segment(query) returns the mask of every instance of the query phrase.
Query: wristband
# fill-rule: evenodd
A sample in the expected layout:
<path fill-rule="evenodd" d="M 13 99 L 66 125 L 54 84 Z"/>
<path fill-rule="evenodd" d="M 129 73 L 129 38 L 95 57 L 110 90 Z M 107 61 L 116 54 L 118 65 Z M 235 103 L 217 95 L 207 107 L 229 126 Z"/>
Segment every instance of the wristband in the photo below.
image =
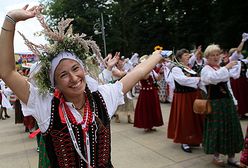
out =
<path fill-rule="evenodd" d="M 7 16 L 6 14 L 5 19 L 14 25 L 16 24 L 16 22 L 13 18 L 8 15 Z"/>
<path fill-rule="evenodd" d="M 2 30 L 9 32 L 14 32 L 14 30 L 10 30 L 3 27 L 2 26 Z"/>

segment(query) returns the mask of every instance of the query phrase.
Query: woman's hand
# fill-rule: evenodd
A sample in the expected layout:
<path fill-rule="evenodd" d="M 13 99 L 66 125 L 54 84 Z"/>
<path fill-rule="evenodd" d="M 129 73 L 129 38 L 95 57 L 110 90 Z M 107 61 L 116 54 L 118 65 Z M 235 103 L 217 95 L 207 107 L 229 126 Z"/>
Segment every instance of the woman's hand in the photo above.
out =
<path fill-rule="evenodd" d="M 112 54 L 110 55 L 108 55 L 108 59 L 106 61 L 107 68 L 108 70 L 112 70 L 112 69 L 116 64 L 120 58 L 120 52 L 116 52 L 114 57 L 112 59 Z"/>
<path fill-rule="evenodd" d="M 238 62 L 236 61 L 232 61 L 228 63 L 225 67 L 228 69 L 230 69 L 234 66 L 238 64 Z"/>
<path fill-rule="evenodd" d="M 16 9 L 8 12 L 7 15 L 12 18 L 15 22 L 23 21 L 29 19 L 29 18 L 33 18 L 36 14 L 40 13 L 43 8 L 44 7 L 40 5 L 38 6 L 33 6 L 32 8 L 28 9 L 28 6 L 30 5 L 26 5 L 21 9 Z"/>

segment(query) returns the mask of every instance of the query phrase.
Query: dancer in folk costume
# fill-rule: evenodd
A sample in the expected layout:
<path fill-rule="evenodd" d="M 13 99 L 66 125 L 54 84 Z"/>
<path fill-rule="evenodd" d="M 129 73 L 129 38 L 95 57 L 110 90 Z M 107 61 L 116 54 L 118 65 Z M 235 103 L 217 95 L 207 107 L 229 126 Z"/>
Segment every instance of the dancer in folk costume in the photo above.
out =
<path fill-rule="evenodd" d="M 189 60 L 189 65 L 193 71 L 194 70 L 196 73 L 197 71 L 197 75 L 200 76 L 201 69 L 207 64 L 207 62 L 206 58 L 203 57 L 202 47 L 200 46 L 198 46 L 198 47 L 194 53 L 193 52 Z"/>
<path fill-rule="evenodd" d="M 170 70 L 169 69 L 166 65 L 166 62 L 162 63 L 157 64 L 155 68 L 154 67 L 155 72 L 159 74 L 160 78 L 157 82 L 158 86 L 158 91 L 159 99 L 161 103 L 165 103 L 169 101 L 167 100 L 169 95 L 169 86 L 167 82 L 168 76 L 167 76 Z M 163 50 L 163 47 L 159 46 L 155 46 L 154 49 L 155 50 Z M 168 57 L 167 59 L 169 59 Z"/>
<path fill-rule="evenodd" d="M 248 124 L 247 126 L 246 133 L 244 145 L 240 158 L 240 167 L 242 168 L 246 168 L 248 165 Z"/>
<path fill-rule="evenodd" d="M 154 131 L 156 130 L 152 127 L 158 127 L 163 125 L 163 120 L 162 115 L 159 98 L 158 95 L 158 90 L 157 86 L 156 79 L 158 75 L 155 71 L 152 71 L 146 75 L 144 79 L 140 80 L 141 86 L 140 92 L 138 98 L 135 109 L 134 120 L 134 127 L 140 128 L 144 128 L 146 132 Z M 140 58 L 141 62 L 141 63 L 146 60 L 150 56 L 146 55 Z"/>
<path fill-rule="evenodd" d="M 157 81 L 158 85 L 158 91 L 159 99 L 161 103 L 165 103 L 167 100 L 167 90 L 166 86 L 167 86 L 165 78 L 165 75 L 163 75 L 167 72 L 163 72 L 168 69 L 165 69 L 164 64 L 160 63 L 162 64 L 158 64 L 155 69 L 156 73 L 159 73 L 160 77 L 160 80 Z"/>
<path fill-rule="evenodd" d="M 134 111 L 134 107 L 132 98 L 127 96 L 127 94 L 125 94 L 124 97 L 125 104 L 118 106 L 117 110 L 115 114 L 115 121 L 116 123 L 120 123 L 120 112 L 124 112 L 127 117 L 127 121 L 129 124 L 133 124 L 133 120 L 132 120 L 131 116 L 133 116 Z M 114 82 L 121 79 L 122 78 L 131 70 L 131 67 L 129 66 L 125 68 L 126 63 L 127 65 L 128 59 L 125 59 L 124 56 L 120 59 L 119 59 L 115 66 L 115 67 L 112 68 L 112 78 L 114 81 L 112 82 Z"/>
<path fill-rule="evenodd" d="M 168 132 L 167 137 L 171 139 L 176 143 L 180 143 L 183 151 L 190 153 L 192 153 L 191 146 L 199 145 L 202 141 L 203 125 L 203 116 L 193 113 L 193 103 L 195 99 L 199 96 L 198 84 L 201 78 L 196 77 L 196 73 L 190 71 L 186 71 L 189 69 L 188 64 L 189 59 L 190 55 L 189 56 L 189 51 L 185 49 L 182 49 L 177 51 L 175 59 L 179 61 L 179 66 L 174 66 L 171 71 L 175 84 L 173 99 L 171 107 L 169 120 L 168 127 Z"/>
<path fill-rule="evenodd" d="M 243 48 L 245 42 L 248 38 L 248 34 L 247 33 L 243 33 L 241 42 L 237 48 L 230 49 L 230 55 L 229 60 L 232 61 L 238 61 L 238 63 L 241 67 L 239 71 L 240 71 L 240 74 L 238 79 L 235 79 L 231 78 L 231 84 L 233 92 L 234 95 L 238 102 L 238 109 L 237 111 L 239 115 L 240 119 L 248 119 L 248 116 L 245 114 L 248 113 L 247 107 L 248 99 L 248 81 L 246 77 L 246 72 L 248 68 L 248 59 L 244 59 L 244 57 L 241 52 Z"/>
<path fill-rule="evenodd" d="M 174 92 L 175 86 L 175 84 L 172 73 L 171 74 L 171 70 L 174 65 L 170 60 L 170 57 L 169 59 L 168 57 L 169 61 L 168 59 L 167 61 L 163 63 L 164 67 L 164 75 L 166 82 L 166 90 L 167 96 L 166 98 L 169 103 L 171 103 L 173 99 Z"/>
<path fill-rule="evenodd" d="M 96 59 L 102 61 L 98 47 L 94 41 L 86 40 L 84 33 L 80 36 L 72 33 L 72 27 L 68 27 L 72 19 L 62 20 L 59 24 L 58 30 L 54 30 L 49 27 L 40 13 L 43 7 L 39 6 L 35 6 L 29 9 L 27 5 L 21 9 L 11 10 L 6 16 L 2 28 L 0 36 L 0 76 L 13 91 L 21 101 L 26 115 L 32 115 L 36 120 L 42 134 L 50 163 L 47 167 L 58 168 L 77 168 L 81 167 L 86 168 L 112 168 L 111 157 L 111 146 L 110 119 L 114 114 L 119 104 L 124 104 L 123 95 L 128 91 L 141 79 L 152 70 L 155 65 L 163 59 L 160 51 L 154 52 L 150 58 L 135 68 L 128 74 L 119 81 L 113 84 L 99 85 L 93 93 L 89 90 L 87 81 L 85 74 L 89 65 L 83 63 L 87 57 L 94 54 Z M 37 17 L 44 29 L 44 33 L 49 40 L 53 42 L 52 45 L 36 45 L 27 40 L 24 35 L 20 34 L 24 37 L 26 43 L 34 54 L 40 57 L 40 62 L 34 78 L 36 85 L 34 85 L 22 77 L 15 69 L 14 52 L 13 41 L 16 23 L 33 17 Z M 108 66 L 112 66 L 120 59 L 117 53 Z"/>
<path fill-rule="evenodd" d="M 0 115 L 0 119 L 5 120 L 6 118 L 10 118 L 10 117 L 7 112 L 7 109 L 11 109 L 12 107 L 7 95 L 12 93 L 12 91 L 8 88 L 4 82 L 4 81 L 1 80 L 0 84 L 1 90 L 0 89 L 1 95 L 1 104 Z M 4 116 L 3 114 L 4 112 Z"/>
<path fill-rule="evenodd" d="M 231 61 L 226 65 L 222 67 L 219 66 L 220 61 L 221 57 L 220 58 L 221 51 L 218 45 L 213 44 L 208 46 L 205 50 L 204 54 L 208 62 L 208 64 L 202 69 L 201 74 L 201 79 L 202 83 L 205 87 L 205 91 L 208 95 L 211 102 L 212 112 L 211 114 L 206 115 L 204 126 L 204 135 L 203 144 L 204 150 L 206 154 L 214 154 L 213 163 L 220 166 L 225 166 L 225 162 L 220 158 L 220 154 L 228 155 L 228 164 L 235 166 L 239 166 L 235 159 L 235 153 L 239 153 L 243 147 L 243 136 L 242 132 L 241 127 L 236 109 L 235 104 L 237 104 L 236 100 L 233 96 L 230 84 L 230 77 L 236 78 L 239 75 L 237 61 Z"/>

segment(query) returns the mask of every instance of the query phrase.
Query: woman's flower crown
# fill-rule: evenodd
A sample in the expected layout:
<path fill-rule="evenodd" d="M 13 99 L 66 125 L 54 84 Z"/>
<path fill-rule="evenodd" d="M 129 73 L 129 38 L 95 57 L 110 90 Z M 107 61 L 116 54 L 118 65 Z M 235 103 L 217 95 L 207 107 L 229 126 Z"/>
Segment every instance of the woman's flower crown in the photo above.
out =
<path fill-rule="evenodd" d="M 39 57 L 39 62 L 38 69 L 34 75 L 31 76 L 34 78 L 35 83 L 42 93 L 50 92 L 53 88 L 50 81 L 49 77 L 49 73 L 51 62 L 59 53 L 64 52 L 70 52 L 75 54 L 84 64 L 86 70 L 95 80 L 98 76 L 98 72 L 91 72 L 87 70 L 92 69 L 92 65 L 95 68 L 99 66 L 91 62 L 102 63 L 104 66 L 104 62 L 101 56 L 100 50 L 95 41 L 89 39 L 85 39 L 86 35 L 82 33 L 81 35 L 77 34 L 73 34 L 72 28 L 72 24 L 70 24 L 74 19 L 62 19 L 58 24 L 57 30 L 50 28 L 44 19 L 44 16 L 39 13 L 36 16 L 41 25 L 44 29 L 42 32 L 46 37 L 50 44 L 42 45 L 43 44 L 38 45 L 31 42 L 21 33 L 18 33 L 24 38 L 25 43 L 28 47 L 35 55 Z"/>

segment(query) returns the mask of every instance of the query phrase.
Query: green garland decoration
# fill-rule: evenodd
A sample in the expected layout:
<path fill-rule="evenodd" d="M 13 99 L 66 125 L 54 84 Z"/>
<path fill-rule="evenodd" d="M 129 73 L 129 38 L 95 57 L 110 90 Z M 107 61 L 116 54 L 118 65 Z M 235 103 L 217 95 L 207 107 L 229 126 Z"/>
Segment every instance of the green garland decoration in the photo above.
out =
<path fill-rule="evenodd" d="M 64 52 L 70 52 L 75 54 L 84 64 L 86 70 L 92 68 L 92 62 L 97 62 L 95 64 L 103 63 L 103 59 L 101 56 L 99 47 L 96 45 L 95 41 L 84 39 L 87 36 L 84 34 L 73 34 L 72 29 L 72 25 L 69 24 L 74 20 L 72 19 L 65 19 L 67 20 L 62 19 L 58 24 L 58 29 L 56 30 L 51 29 L 45 21 L 43 16 L 40 13 L 36 16 L 39 21 L 44 29 L 42 33 L 45 35 L 48 40 L 52 44 L 46 45 L 37 45 L 29 41 L 23 34 L 19 32 L 19 33 L 24 39 L 25 43 L 32 52 L 39 57 L 40 65 L 39 71 L 34 74 L 33 77 L 37 86 L 39 89 L 40 93 L 46 93 L 53 92 L 54 88 L 52 86 L 49 78 L 49 74 L 51 62 L 59 53 Z M 88 61 L 89 58 L 96 61 Z M 96 68 L 99 65 L 95 65 Z"/>

